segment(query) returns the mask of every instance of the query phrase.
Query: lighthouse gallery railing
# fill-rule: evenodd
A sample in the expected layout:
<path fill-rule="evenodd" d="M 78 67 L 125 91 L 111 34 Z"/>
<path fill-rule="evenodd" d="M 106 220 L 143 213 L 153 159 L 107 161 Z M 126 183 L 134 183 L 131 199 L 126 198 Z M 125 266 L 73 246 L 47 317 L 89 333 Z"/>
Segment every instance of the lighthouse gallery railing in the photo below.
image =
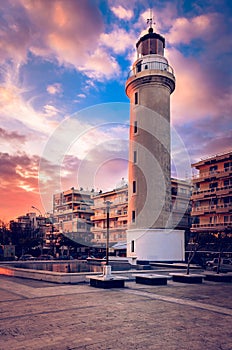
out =
<path fill-rule="evenodd" d="M 166 71 L 174 75 L 174 71 L 172 67 L 166 63 L 165 62 L 157 61 L 147 61 L 149 62 L 140 63 L 140 62 L 135 65 L 130 71 L 128 75 L 128 78 L 134 76 L 142 71 L 149 70 L 155 70 Z"/>

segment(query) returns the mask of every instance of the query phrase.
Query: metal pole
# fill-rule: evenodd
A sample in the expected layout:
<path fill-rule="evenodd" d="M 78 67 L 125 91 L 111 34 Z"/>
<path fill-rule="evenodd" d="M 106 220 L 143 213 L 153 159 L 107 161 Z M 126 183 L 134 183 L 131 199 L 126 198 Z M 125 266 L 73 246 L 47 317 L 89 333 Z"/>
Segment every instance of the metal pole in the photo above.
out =
<path fill-rule="evenodd" d="M 42 217 L 42 214 L 40 210 L 36 207 L 35 206 L 31 206 L 31 208 L 36 209 L 40 214 Z"/>
<path fill-rule="evenodd" d="M 106 245 L 106 267 L 109 263 L 109 225 L 110 227 L 109 222 L 110 221 L 109 218 L 110 206 L 111 202 L 110 201 L 106 201 L 105 204 L 106 204 L 107 220 L 107 230 Z"/>
<path fill-rule="evenodd" d="M 107 212 L 107 230 L 106 245 L 106 265 L 108 265 L 109 261 L 109 203 L 108 201 L 106 202 L 107 208 L 106 206 Z"/>

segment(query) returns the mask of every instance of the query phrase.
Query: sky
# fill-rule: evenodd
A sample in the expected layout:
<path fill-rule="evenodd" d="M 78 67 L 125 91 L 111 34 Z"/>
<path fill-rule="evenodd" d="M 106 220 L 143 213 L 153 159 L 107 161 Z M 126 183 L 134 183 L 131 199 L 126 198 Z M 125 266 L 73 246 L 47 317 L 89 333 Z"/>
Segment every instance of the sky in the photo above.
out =
<path fill-rule="evenodd" d="M 125 83 L 132 64 L 136 58 L 135 43 L 147 30 L 147 20 L 152 9 L 154 31 L 165 37 L 166 42 L 165 55 L 175 72 L 176 88 L 171 97 L 172 159 L 178 172 L 172 175 L 182 178 L 191 177 L 189 164 L 211 155 L 231 150 L 231 114 L 232 96 L 231 49 L 232 4 L 230 0 L 180 0 L 164 1 L 134 0 L 126 1 L 116 0 L 0 0 L 0 193 L 0 219 L 6 222 L 33 210 L 32 206 L 38 208 L 38 212 L 44 213 L 52 210 L 52 194 L 72 188 L 107 190 L 115 188 L 123 177 L 127 179 L 129 101 L 125 93 Z"/>

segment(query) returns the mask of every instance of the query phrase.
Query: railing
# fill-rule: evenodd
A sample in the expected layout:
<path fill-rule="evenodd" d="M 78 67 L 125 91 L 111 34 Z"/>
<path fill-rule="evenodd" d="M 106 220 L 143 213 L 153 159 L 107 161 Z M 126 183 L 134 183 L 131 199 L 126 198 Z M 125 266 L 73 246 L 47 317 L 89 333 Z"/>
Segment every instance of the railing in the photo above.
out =
<path fill-rule="evenodd" d="M 112 218 L 119 218 L 127 216 L 127 212 L 123 212 L 119 213 L 110 212 L 109 217 Z M 106 214 L 102 213 L 103 214 L 98 214 L 96 213 L 95 215 L 91 216 L 91 220 L 105 220 L 106 218 Z"/>
<path fill-rule="evenodd" d="M 228 185 L 230 186 L 225 186 L 214 188 L 209 189 L 207 190 L 203 190 L 193 191 L 192 195 L 194 196 L 207 194 L 209 193 L 218 192 L 231 189 L 232 187 L 232 185 Z"/>
<path fill-rule="evenodd" d="M 133 68 L 128 74 L 128 78 L 134 76 L 142 71 L 149 70 L 156 70 L 165 71 L 170 73 L 173 75 L 174 75 L 174 71 L 172 67 L 166 63 L 161 61 L 150 61 L 142 63 L 137 63 L 137 65 L 133 67 Z"/>
<path fill-rule="evenodd" d="M 192 224 L 192 226 L 193 228 L 210 227 L 228 226 L 232 224 L 232 221 L 228 221 L 230 222 L 215 223 L 211 223 L 197 224 Z"/>
<path fill-rule="evenodd" d="M 227 209 L 231 207 L 232 207 L 232 203 L 228 203 L 228 204 L 217 205 L 201 206 L 193 208 L 192 209 L 192 213 L 204 212 L 209 211 L 214 211 L 222 209 Z"/>
<path fill-rule="evenodd" d="M 232 171 L 232 167 L 227 167 L 221 170 L 208 171 L 202 172 L 198 174 L 194 174 L 192 178 L 194 179 L 192 180 L 203 179 L 208 177 L 212 177 L 223 174 L 224 173 L 230 172 Z"/>
<path fill-rule="evenodd" d="M 127 229 L 128 227 L 128 225 L 126 224 L 121 225 L 113 226 L 109 228 L 111 231 L 118 230 Z M 105 233 L 107 230 L 107 228 L 97 227 L 93 226 L 92 228 L 91 226 L 91 232 L 100 232 Z"/>

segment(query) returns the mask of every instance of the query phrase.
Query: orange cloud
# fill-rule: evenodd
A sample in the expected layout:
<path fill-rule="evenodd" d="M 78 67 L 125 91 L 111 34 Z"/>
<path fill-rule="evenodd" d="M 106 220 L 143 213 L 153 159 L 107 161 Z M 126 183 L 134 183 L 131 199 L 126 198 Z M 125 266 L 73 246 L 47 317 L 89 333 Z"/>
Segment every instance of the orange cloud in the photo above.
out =
<path fill-rule="evenodd" d="M 177 49 L 169 49 L 167 55 L 171 64 L 174 68 L 176 79 L 176 89 L 171 97 L 172 101 L 172 112 L 174 123 L 182 122 L 184 121 L 201 118 L 206 115 L 214 115 L 219 112 L 215 107 L 215 103 L 212 103 L 212 91 L 210 87 L 210 81 L 204 71 L 204 67 L 193 58 L 185 58 Z"/>

